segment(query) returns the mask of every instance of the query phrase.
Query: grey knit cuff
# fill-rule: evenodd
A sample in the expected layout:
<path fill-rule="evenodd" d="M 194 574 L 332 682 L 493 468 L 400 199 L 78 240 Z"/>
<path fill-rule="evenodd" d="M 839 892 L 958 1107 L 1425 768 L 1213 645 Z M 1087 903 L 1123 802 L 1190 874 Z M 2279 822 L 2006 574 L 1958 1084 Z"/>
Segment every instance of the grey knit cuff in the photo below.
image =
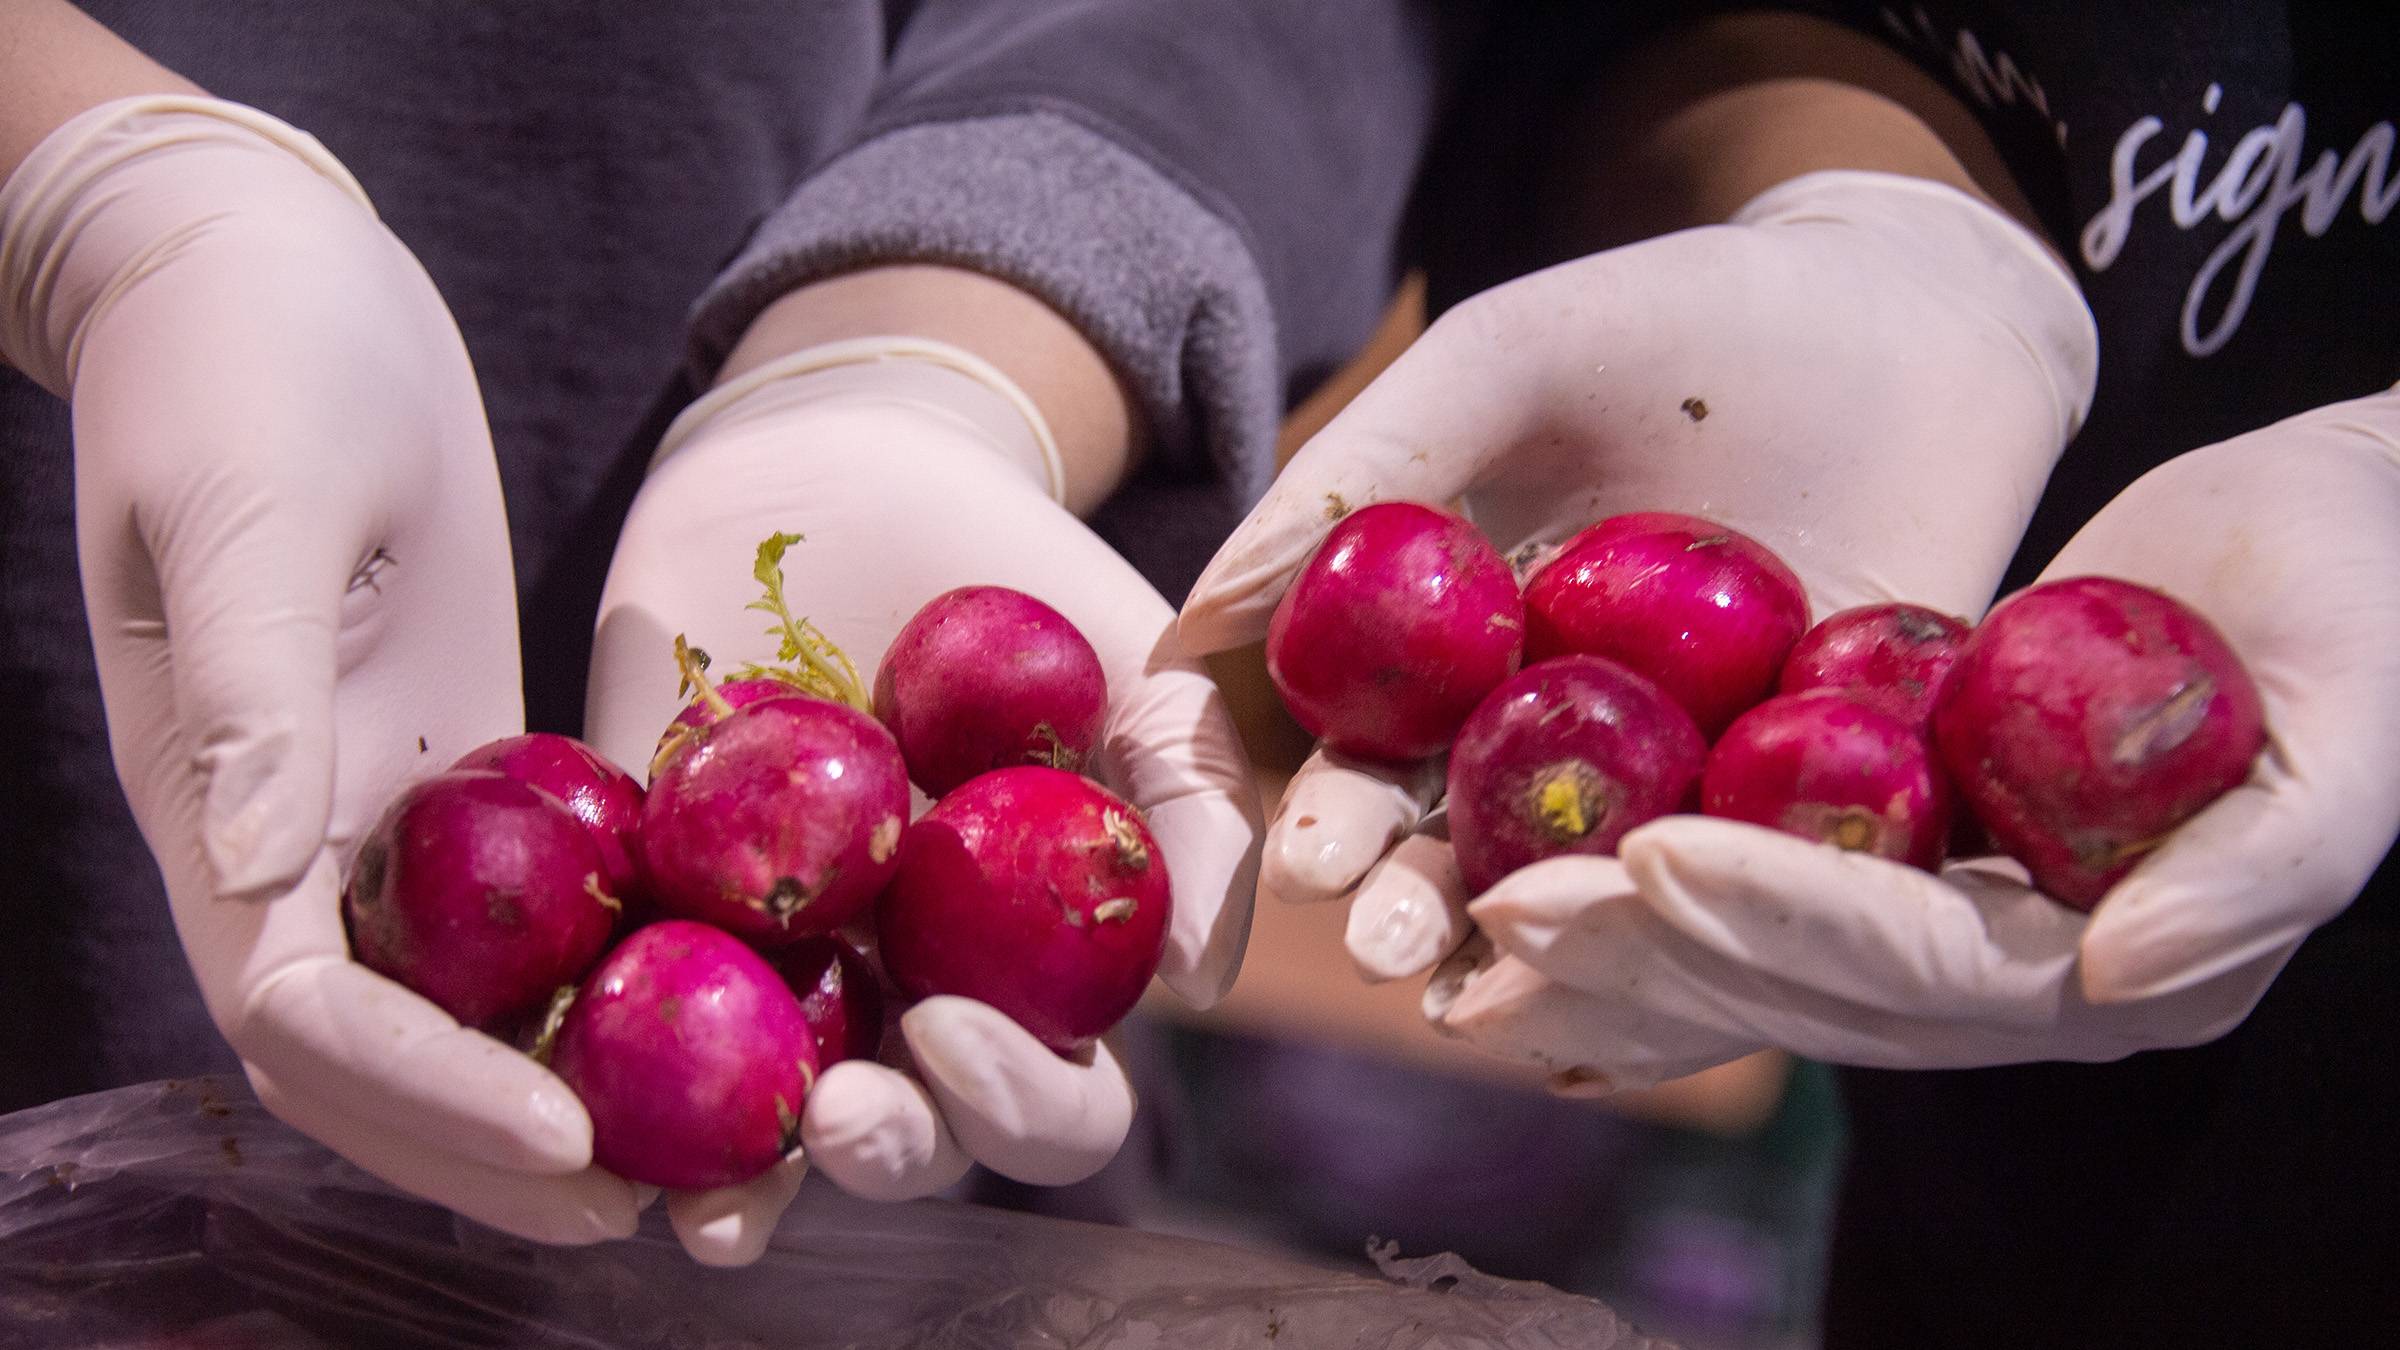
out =
<path fill-rule="evenodd" d="M 1042 298 L 1081 328 L 1125 379 L 1149 421 L 1157 467 L 1178 478 L 1210 477 L 1238 505 L 1254 501 L 1272 476 L 1281 391 L 1271 312 L 1262 276 L 1239 233 L 1147 161 L 1062 115 L 1033 112 L 906 127 L 877 136 L 816 172 L 770 215 L 694 308 L 691 359 L 705 382 L 760 310 L 796 286 L 875 263 L 932 262 L 966 267 L 1009 281 Z"/>

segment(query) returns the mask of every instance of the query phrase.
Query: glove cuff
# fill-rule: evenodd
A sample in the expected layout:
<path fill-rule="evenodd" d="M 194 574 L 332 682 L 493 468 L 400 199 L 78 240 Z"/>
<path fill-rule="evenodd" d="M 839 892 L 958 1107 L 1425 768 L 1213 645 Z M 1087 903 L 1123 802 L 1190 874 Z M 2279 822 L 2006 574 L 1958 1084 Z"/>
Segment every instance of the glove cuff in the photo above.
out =
<path fill-rule="evenodd" d="M 1951 292 L 1972 289 L 1971 300 L 2016 337 L 2048 383 L 2062 446 L 2080 429 L 2093 397 L 2097 377 L 2098 337 L 2095 323 L 2072 272 L 2032 231 L 1988 202 L 1950 185 L 1904 175 L 1860 170 L 1826 170 L 1799 175 L 1758 194 L 1732 215 L 1731 224 L 1758 227 L 1831 226 L 1863 230 L 1876 236 L 1897 270 L 1932 279 Z"/>
<path fill-rule="evenodd" d="M 199 176 L 180 170 L 164 180 L 136 179 L 132 192 L 122 190 L 128 175 L 157 156 L 205 151 L 266 151 L 282 173 L 295 162 L 374 213 L 366 193 L 346 168 L 313 136 L 254 108 L 218 99 L 181 95 L 142 95 L 102 103 L 61 124 L 40 143 L 0 188 L 0 355 L 61 398 L 70 394 L 84 336 L 112 299 L 176 253 L 220 211 L 246 202 L 241 175 Z"/>
<path fill-rule="evenodd" d="M 1065 504 L 1065 475 L 1062 453 L 1042 413 L 1027 394 L 994 365 L 959 347 L 927 339 L 896 335 L 859 338 L 817 345 L 772 361 L 714 389 L 687 407 L 664 433 L 650 465 L 652 471 L 708 427 L 824 400 L 893 403 L 961 422 L 1029 476 L 1056 503 Z"/>

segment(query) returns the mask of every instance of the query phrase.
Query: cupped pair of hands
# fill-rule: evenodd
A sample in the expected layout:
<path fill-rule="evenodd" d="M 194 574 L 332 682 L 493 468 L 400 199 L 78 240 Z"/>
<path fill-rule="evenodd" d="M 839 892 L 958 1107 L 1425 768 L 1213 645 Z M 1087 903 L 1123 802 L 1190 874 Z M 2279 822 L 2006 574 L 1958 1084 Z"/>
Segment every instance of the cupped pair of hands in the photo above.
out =
<path fill-rule="evenodd" d="M 2167 590 L 2212 617 L 2262 687 L 2271 741 L 2251 779 L 2177 833 L 2087 916 L 2048 901 L 2005 861 L 1973 858 L 1930 874 L 1731 822 L 1673 816 L 1628 834 L 1617 857 L 1553 859 L 1466 894 L 1440 830 L 1440 768 L 1312 758 L 1262 832 L 1247 755 L 1199 656 L 1254 641 L 1339 500 L 1456 503 L 1506 552 L 1636 508 L 1702 514 L 1763 540 L 1804 579 L 1815 614 L 1885 599 L 1980 615 L 2093 391 L 2097 340 L 2071 277 L 2021 226 L 1954 189 L 1887 175 L 1820 172 L 1767 191 L 1726 224 L 1663 236 L 1516 279 L 1448 312 L 1300 453 L 1212 563 L 1180 613 L 1066 509 L 1041 415 L 997 371 L 963 352 L 901 337 L 798 352 L 713 390 L 669 431 L 622 531 L 599 614 L 585 735 L 616 762 L 639 765 L 678 706 L 674 634 L 734 659 L 760 645 L 748 561 L 761 537 L 791 530 L 786 595 L 866 669 L 924 600 L 964 583 L 1012 585 L 1049 601 L 1091 638 L 1111 687 L 1099 773 L 1147 814 L 1175 886 L 1162 983 L 1199 1007 L 1231 985 L 1257 889 L 1293 900 L 1350 900 L 1350 953 L 1368 979 L 1434 971 L 1426 1011 L 1440 1028 L 1550 1067 L 1569 1091 L 1644 1086 L 1773 1045 L 1836 1062 L 1904 1068 L 2110 1057 L 2215 1037 L 2247 1013 L 2304 935 L 2349 903 L 2399 829 L 2400 391 L 2324 408 L 2169 460 L 2096 514 L 2046 574 L 2105 573 Z M 546 1069 L 349 960 L 337 900 L 342 862 L 399 786 L 522 724 L 513 579 L 497 474 L 471 366 L 440 296 L 330 155 L 283 124 L 201 100 L 104 107 L 53 135 L 0 194 L 0 352 L 74 403 L 79 548 L 115 758 L 211 1012 L 274 1112 L 384 1179 L 511 1232 L 562 1243 L 629 1234 L 648 1193 L 591 1165 L 589 1118 Z M 1107 1046 L 1064 1059 L 983 1004 L 935 997 L 903 1013 L 886 1062 L 836 1065 L 810 1095 L 798 1157 L 746 1186 L 666 1198 L 685 1246 L 712 1264 L 754 1259 L 810 1164 L 858 1194 L 895 1199 L 942 1190 L 975 1162 L 1036 1185 L 1087 1177 L 1123 1142 L 1135 1099 Z"/>

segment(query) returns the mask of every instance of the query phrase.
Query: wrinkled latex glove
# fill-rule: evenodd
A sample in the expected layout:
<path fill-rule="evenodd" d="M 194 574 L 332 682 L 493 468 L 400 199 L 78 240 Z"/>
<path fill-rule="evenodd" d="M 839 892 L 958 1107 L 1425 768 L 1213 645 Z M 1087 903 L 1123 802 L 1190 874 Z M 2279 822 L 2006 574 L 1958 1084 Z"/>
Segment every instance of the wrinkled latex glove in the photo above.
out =
<path fill-rule="evenodd" d="M 480 742 L 522 726 L 512 570 L 496 469 L 473 372 L 452 318 L 418 263 L 380 223 L 349 174 L 314 139 L 252 109 L 209 99 L 157 97 L 103 104 L 49 135 L 0 192 L 0 352 L 72 405 L 77 526 L 82 576 L 115 763 L 135 816 L 161 868 L 179 934 L 210 1013 L 274 1113 L 383 1179 L 515 1234 L 562 1243 L 631 1233 L 638 1212 L 632 1188 L 589 1167 L 590 1124 L 578 1100 L 544 1068 L 350 960 L 337 895 L 343 863 L 394 793 Z"/>
<path fill-rule="evenodd" d="M 1642 1085 L 1772 1044 L 1835 1062 L 1890 1067 L 1957 1067 L 2035 1060 L 2100 1060 L 2214 1039 L 2245 1017 L 2304 936 L 2350 904 L 2400 829 L 2400 646 L 2400 390 L 2317 410 L 2174 459 L 2133 484 L 2066 545 L 2044 576 L 2111 575 L 2165 590 L 2211 617 L 2261 687 L 2270 739 L 2250 778 L 2181 827 L 2084 915 L 2028 889 L 2022 869 L 1995 858 L 1951 865 L 1940 876 L 1734 822 L 1675 816 L 1629 833 L 1616 860 L 1554 860 L 1514 873 L 1472 904 L 1471 914 L 1503 956 L 1495 963 L 1462 962 L 1434 999 L 1450 1029 L 1550 1065 L 1591 1087 Z"/>
<path fill-rule="evenodd" d="M 1867 172 L 1805 174 L 1758 196 L 1727 224 L 1671 234 L 1534 273 L 1469 300 L 1443 316 L 1302 450 L 1209 566 L 1185 606 L 1180 629 L 1193 650 L 1212 651 L 1260 639 L 1276 601 L 1341 509 L 1384 500 L 1457 501 L 1504 552 L 1559 543 L 1596 519 L 1631 510 L 1676 510 L 1717 520 L 1762 540 L 1800 574 L 1817 617 L 1856 604 L 1899 599 L 1973 616 L 1989 602 L 2059 451 L 2079 424 L 2095 379 L 2096 335 L 2071 277 L 2026 231 L 1977 199 L 1926 181 Z M 1352 896 L 1347 945 L 1368 979 L 1398 978 L 1428 969 L 1464 941 L 1471 927 L 1440 819 L 1426 817 L 1442 789 L 1443 765 L 1375 766 L 1321 751 L 1296 774 L 1266 839 L 1261 888 L 1295 902 Z"/>
<path fill-rule="evenodd" d="M 1176 639 L 1173 610 L 1139 574 L 1062 506 L 1059 456 L 1038 410 L 997 370 L 958 348 L 895 337 L 830 344 L 791 355 L 713 390 L 670 427 L 623 529 L 603 597 L 586 730 L 597 747 L 622 763 L 642 764 L 682 704 L 670 646 L 678 633 L 727 662 L 774 654 L 753 612 L 752 550 L 776 531 L 804 535 L 783 557 L 788 605 L 843 648 L 868 680 L 893 636 L 926 600 L 962 584 L 1010 585 L 1058 608 L 1095 646 L 1111 700 L 1096 773 L 1144 811 L 1172 877 L 1174 911 L 1160 977 L 1185 1002 L 1208 1007 L 1230 986 L 1247 932 L 1260 825 L 1248 763 L 1220 693 Z M 847 1062 L 831 1068 L 811 1092 L 802 1120 L 802 1154 L 848 1190 L 874 1199 L 918 1197 L 954 1183 L 972 1160 L 1029 1184 L 1065 1184 L 1096 1173 L 1124 1141 L 1134 1106 L 1127 1078 L 1104 1044 L 1079 1061 L 1058 1056 L 988 1005 L 948 996 L 922 1001 L 900 1018 L 894 1065 Z M 800 1178 L 799 1158 L 744 1188 L 668 1198 L 679 1231 L 701 1259 L 736 1264 L 754 1259 Z"/>

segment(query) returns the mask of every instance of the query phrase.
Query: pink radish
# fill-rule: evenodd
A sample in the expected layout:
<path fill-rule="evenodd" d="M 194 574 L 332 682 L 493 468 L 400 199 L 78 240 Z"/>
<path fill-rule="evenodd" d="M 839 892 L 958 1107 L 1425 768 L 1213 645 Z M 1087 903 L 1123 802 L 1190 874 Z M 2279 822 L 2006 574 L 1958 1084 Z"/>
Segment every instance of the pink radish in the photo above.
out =
<path fill-rule="evenodd" d="M 732 680 L 715 686 L 715 692 L 729 710 L 737 710 L 768 698 L 807 695 L 806 691 L 786 680 L 769 675 Z M 695 697 L 668 726 L 655 748 L 652 761 L 653 771 L 672 751 L 700 729 L 717 719 L 718 713 L 706 697 Z"/>
<path fill-rule="evenodd" d="M 945 591 L 919 609 L 895 636 L 877 671 L 873 693 L 874 713 L 894 732 L 915 784 L 936 798 L 981 772 L 1028 763 L 1079 770 L 1098 742 L 1107 708 L 1106 682 L 1097 653 L 1076 627 L 1049 605 L 1019 591 L 987 584 Z"/>
<path fill-rule="evenodd" d="M 359 962 L 423 995 L 465 1024 L 490 1031 L 540 1006 L 556 988 L 579 978 L 604 949 L 620 906 L 604 882 L 605 862 L 589 830 L 555 796 L 490 771 L 453 771 L 417 783 L 397 796 L 361 844 L 342 889 L 343 914 Z"/>
<path fill-rule="evenodd" d="M 1606 518 L 1577 535 L 1526 582 L 1526 661 L 1535 662 L 1570 652 L 1605 656 L 1654 681 L 1690 714 L 1704 736 L 1712 737 L 1772 690 L 1787 655 L 1809 625 L 1808 603 L 1799 580 L 1774 553 L 1752 538 L 1703 518 L 1664 512 L 1641 512 Z"/>
<path fill-rule="evenodd" d="M 1771 698 L 1738 717 L 1708 753 L 1700 800 L 1705 814 L 1753 823 L 1802 837 L 1932 870 L 1940 864 L 1950 829 L 1951 789 L 1924 733 L 1900 719 L 1833 688 Z"/>
<path fill-rule="evenodd" d="M 463 755 L 452 768 L 490 770 L 527 783 L 558 798 L 591 833 L 604 861 L 604 888 L 622 900 L 631 897 L 638 887 L 634 837 L 644 793 L 632 776 L 578 739 L 551 733 L 530 733 L 489 742 Z"/>
<path fill-rule="evenodd" d="M 1920 605 L 1885 603 L 1845 609 L 1820 621 L 1802 637 L 1786 659 L 1777 689 L 1786 695 L 1833 688 L 1920 729 L 1930 722 L 1932 707 L 1966 637 L 1968 624 Z"/>
<path fill-rule="evenodd" d="M 833 931 L 864 911 L 891 877 L 909 805 L 906 771 L 895 742 L 879 722 L 853 708 L 805 695 L 761 699 L 738 710 L 728 709 L 671 751 L 653 773 L 639 828 L 644 873 L 658 907 L 672 915 L 712 923 L 764 946 Z"/>
<path fill-rule="evenodd" d="M 2044 582 L 2006 599 L 1970 634 L 1933 716 L 1935 742 L 1964 798 L 2000 848 L 2026 865 L 2039 889 L 2069 906 L 2088 911 L 2176 827 L 2246 778 L 2265 741 L 2261 698 L 2237 655 L 2203 616 L 2162 593 L 2112 578 L 2084 577 Z"/>
<path fill-rule="evenodd" d="M 898 873 L 878 910 L 879 953 L 892 980 L 911 998 L 955 993 L 991 1004 L 1060 1054 L 1072 1053 L 1115 1024 L 1135 1005 L 1161 961 L 1172 902 L 1166 866 L 1136 809 L 1093 782 L 1065 771 L 1029 765 L 981 775 L 943 798 L 905 832 Z"/>
<path fill-rule="evenodd" d="M 1563 854 L 1611 855 L 1622 835 L 1641 823 L 1686 807 L 1700 778 L 1707 747 L 1688 714 L 1655 684 L 1614 661 L 1590 655 L 1569 655 L 1530 665 L 1492 692 L 1462 726 L 1448 766 L 1447 799 L 1451 839 L 1466 887 L 1480 893 L 1520 866 Z"/>
<path fill-rule="evenodd" d="M 1475 704 L 1519 667 L 1525 613 L 1513 573 L 1499 552 L 1467 521 L 1422 505 L 1394 501 L 1356 509 L 1334 526 L 1287 590 L 1271 617 L 1265 652 L 1270 676 L 1297 723 L 1332 749 L 1388 762 L 1420 759 L 1443 751 Z"/>
<path fill-rule="evenodd" d="M 772 1166 L 796 1145 L 805 1098 L 819 1070 L 816 1046 L 798 999 L 765 960 L 728 933 L 703 924 L 669 920 L 635 930 L 593 970 L 564 1010 L 546 1047 L 549 1066 L 580 1098 L 592 1121 L 594 1162 L 629 1181 L 679 1189 L 708 1189 L 746 1181 Z"/>

